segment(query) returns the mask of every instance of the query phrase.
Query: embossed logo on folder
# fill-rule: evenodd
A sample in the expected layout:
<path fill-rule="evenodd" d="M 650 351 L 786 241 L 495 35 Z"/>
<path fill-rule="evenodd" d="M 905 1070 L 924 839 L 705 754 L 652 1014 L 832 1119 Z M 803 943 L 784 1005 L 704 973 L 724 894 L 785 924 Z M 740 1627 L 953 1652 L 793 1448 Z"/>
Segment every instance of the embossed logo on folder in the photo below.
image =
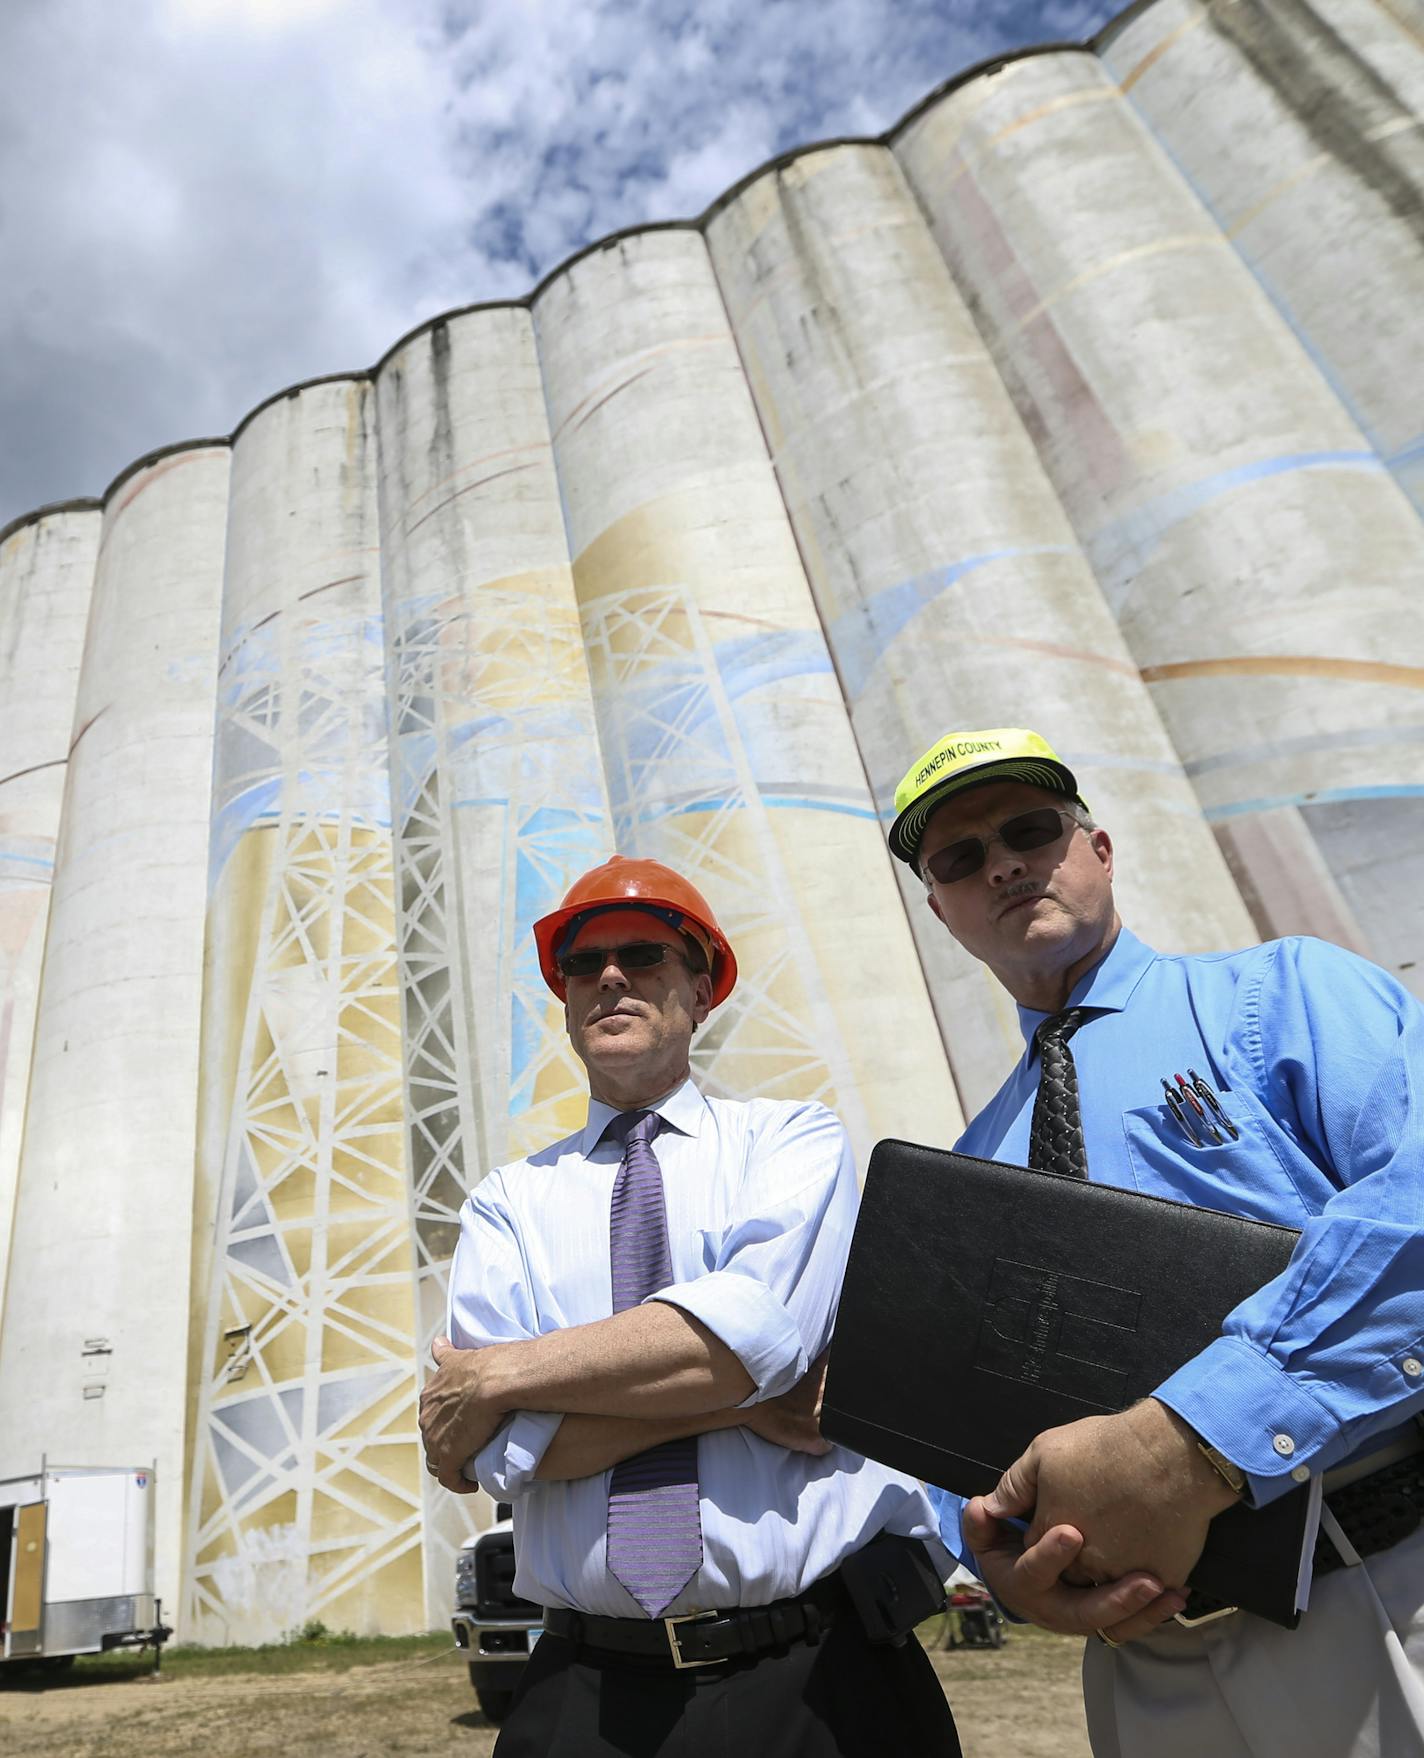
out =
<path fill-rule="evenodd" d="M 1034 1383 L 1103 1410 L 1118 1410 L 1126 1395 L 1127 1368 L 1123 1346 L 1137 1331 L 1141 1301 L 1139 1293 L 1040 1267 L 998 1258 L 993 1264 L 988 1299 L 973 1358 L 975 1367 L 1013 1380 Z"/>

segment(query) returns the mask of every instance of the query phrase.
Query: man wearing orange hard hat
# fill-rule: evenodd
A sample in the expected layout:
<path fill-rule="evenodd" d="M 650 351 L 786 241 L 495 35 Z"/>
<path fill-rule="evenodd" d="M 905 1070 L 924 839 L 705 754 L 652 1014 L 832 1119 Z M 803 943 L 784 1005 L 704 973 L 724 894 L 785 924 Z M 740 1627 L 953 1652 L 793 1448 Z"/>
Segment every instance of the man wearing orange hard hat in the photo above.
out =
<path fill-rule="evenodd" d="M 943 1691 L 908 1627 L 935 1609 L 950 1565 L 920 1484 L 821 1440 L 816 1421 L 820 1379 L 858 1197 L 845 1129 L 821 1104 L 704 1096 L 688 1074 L 691 1036 L 736 985 L 737 960 L 708 903 L 686 879 L 656 861 L 615 856 L 576 881 L 560 906 L 533 926 L 543 976 L 565 1007 L 566 1031 L 589 1076 L 587 1123 L 547 1149 L 488 1173 L 465 1203 L 451 1279 L 449 1335 L 421 1403 L 428 1468 L 451 1490 L 483 1488 L 515 1505 L 518 1594 L 545 1606 L 545 1625 L 495 1749 L 499 1758 L 743 1757 L 772 1749 L 791 1758 L 958 1754 L 959 1746 Z"/>

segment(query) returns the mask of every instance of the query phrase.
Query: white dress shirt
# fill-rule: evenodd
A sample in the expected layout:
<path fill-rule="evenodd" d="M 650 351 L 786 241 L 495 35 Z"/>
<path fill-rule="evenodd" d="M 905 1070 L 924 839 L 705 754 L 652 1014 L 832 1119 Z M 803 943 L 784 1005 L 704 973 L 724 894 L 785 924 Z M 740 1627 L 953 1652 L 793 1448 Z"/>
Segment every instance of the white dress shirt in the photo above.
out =
<path fill-rule="evenodd" d="M 839 1119 L 818 1103 L 708 1100 L 689 1079 L 655 1107 L 664 1121 L 654 1146 L 663 1173 L 673 1284 L 650 1297 L 677 1305 L 707 1326 L 741 1361 L 756 1386 L 747 1404 L 790 1390 L 829 1341 L 859 1196 L 848 1141 Z M 943 1577 L 951 1570 L 921 1484 L 837 1446 L 821 1457 L 788 1451 L 737 1427 L 703 1434 L 698 1446 L 704 1557 L 702 1568 L 668 1608 L 668 1615 L 714 1607 L 752 1606 L 795 1595 L 882 1531 L 922 1537 Z M 449 1335 L 460 1348 L 522 1340 L 606 1318 L 612 1313 L 609 1208 L 622 1150 L 600 1139 L 614 1109 L 591 1099 L 585 1129 L 534 1155 L 489 1173 L 467 1200 L 450 1282 Z M 642 1617 L 639 1606 L 605 1567 L 607 1473 L 570 1481 L 540 1481 L 535 1469 L 563 1417 L 520 1411 L 465 1468 L 465 1474 L 515 1507 L 518 1593 L 531 1600 L 611 1616 Z"/>

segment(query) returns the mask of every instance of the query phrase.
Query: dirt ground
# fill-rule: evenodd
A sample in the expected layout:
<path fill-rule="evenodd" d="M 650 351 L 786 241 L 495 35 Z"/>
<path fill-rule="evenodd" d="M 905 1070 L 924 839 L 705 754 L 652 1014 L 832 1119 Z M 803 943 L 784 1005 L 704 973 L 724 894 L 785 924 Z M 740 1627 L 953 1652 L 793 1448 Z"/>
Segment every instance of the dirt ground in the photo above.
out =
<path fill-rule="evenodd" d="M 0 1690 L 0 1750 L 9 1758 L 489 1758 L 496 1733 L 476 1706 L 463 1656 L 454 1648 L 433 1658 L 354 1667 L 348 1671 L 264 1676 L 128 1678 L 112 1683 L 85 1677 L 81 1669 L 55 1676 L 11 1676 Z M 1000 1651 L 936 1652 L 933 1657 L 954 1707 L 966 1758 L 1089 1758 L 1078 1686 L 1080 1641 L 1015 1630 Z"/>

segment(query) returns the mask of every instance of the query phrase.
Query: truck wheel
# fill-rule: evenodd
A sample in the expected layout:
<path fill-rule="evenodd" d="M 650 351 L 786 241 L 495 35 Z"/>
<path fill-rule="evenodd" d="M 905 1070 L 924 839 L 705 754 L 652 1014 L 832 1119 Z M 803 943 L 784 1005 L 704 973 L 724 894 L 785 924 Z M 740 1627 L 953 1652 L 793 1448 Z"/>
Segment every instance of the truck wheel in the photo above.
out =
<path fill-rule="evenodd" d="M 480 1669 L 472 1663 L 469 1669 L 481 1711 L 490 1723 L 497 1724 L 503 1721 L 511 1706 L 514 1694 L 512 1690 L 493 1689 L 480 1684 L 475 1676 Z"/>

